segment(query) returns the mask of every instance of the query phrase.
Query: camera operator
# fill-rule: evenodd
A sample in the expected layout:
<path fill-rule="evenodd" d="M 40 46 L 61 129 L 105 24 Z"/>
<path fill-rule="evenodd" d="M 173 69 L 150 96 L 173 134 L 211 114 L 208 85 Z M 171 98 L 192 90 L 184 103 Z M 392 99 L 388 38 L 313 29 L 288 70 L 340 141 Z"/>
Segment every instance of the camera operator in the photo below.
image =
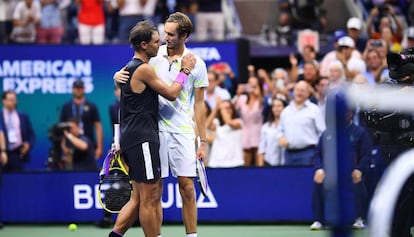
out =
<path fill-rule="evenodd" d="M 414 114 L 409 114 L 398 111 L 378 111 L 374 108 L 373 110 L 365 112 L 366 125 L 372 131 L 374 142 L 379 148 L 380 152 L 385 164 L 389 164 L 401 154 L 409 149 L 414 147 Z M 392 221 L 391 232 L 391 237 L 411 237 L 410 229 L 414 224 L 414 175 L 407 180 L 399 194 Z M 414 48 L 409 48 L 400 53 L 395 53 L 389 52 L 387 56 L 387 62 L 391 81 L 388 83 L 391 89 L 395 89 L 401 91 L 414 90 L 413 84 L 414 80 Z"/>
<path fill-rule="evenodd" d="M 75 118 L 67 120 L 68 128 L 63 131 L 64 135 L 61 144 L 62 149 L 63 153 L 63 159 L 66 164 L 71 164 L 73 170 L 98 170 L 95 162 L 94 147 L 92 141 L 85 135 L 81 134 L 81 130 L 77 121 Z"/>

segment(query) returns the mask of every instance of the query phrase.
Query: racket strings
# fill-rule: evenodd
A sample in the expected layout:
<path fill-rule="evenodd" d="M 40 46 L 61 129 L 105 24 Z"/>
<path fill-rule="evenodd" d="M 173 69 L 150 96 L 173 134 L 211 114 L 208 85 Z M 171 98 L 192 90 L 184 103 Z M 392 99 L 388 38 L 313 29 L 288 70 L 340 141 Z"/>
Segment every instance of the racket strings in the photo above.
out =
<path fill-rule="evenodd" d="M 130 180 L 128 175 L 123 172 L 123 171 L 115 169 L 116 170 L 110 170 L 108 175 L 104 179 L 101 185 L 108 188 L 100 191 L 103 195 L 102 201 L 106 208 L 112 211 L 119 211 L 130 199 L 132 188 Z"/>

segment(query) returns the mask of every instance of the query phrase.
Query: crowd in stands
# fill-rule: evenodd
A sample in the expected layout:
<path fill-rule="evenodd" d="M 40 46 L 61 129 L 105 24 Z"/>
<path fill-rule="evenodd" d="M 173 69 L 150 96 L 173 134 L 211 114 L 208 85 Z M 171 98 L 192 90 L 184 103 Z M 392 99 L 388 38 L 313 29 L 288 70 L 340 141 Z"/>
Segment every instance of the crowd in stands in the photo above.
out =
<path fill-rule="evenodd" d="M 97 45 L 107 43 L 128 43 L 129 30 L 140 20 L 147 20 L 159 27 L 159 31 L 163 33 L 163 23 L 171 12 L 180 11 L 188 15 L 195 24 L 194 40 L 223 40 L 240 36 L 234 21 L 235 9 L 225 1 L 219 0 L 101 0 L 94 1 L 82 0 L 0 0 L 0 43 L 29 44 L 37 43 L 42 44 L 93 44 Z"/>

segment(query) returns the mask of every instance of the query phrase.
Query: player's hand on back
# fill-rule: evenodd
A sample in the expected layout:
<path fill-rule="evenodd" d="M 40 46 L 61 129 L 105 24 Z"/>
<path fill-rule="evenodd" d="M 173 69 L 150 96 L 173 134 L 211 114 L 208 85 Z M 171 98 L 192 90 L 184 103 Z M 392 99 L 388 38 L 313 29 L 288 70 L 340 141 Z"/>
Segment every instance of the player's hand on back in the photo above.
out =
<path fill-rule="evenodd" d="M 188 68 L 190 71 L 193 70 L 196 63 L 196 59 L 194 55 L 191 53 L 186 54 L 182 59 L 181 64 L 182 69 L 183 68 Z"/>
<path fill-rule="evenodd" d="M 124 67 L 120 70 L 116 72 L 115 73 L 113 77 L 113 78 L 117 83 L 121 83 L 123 84 L 127 82 L 129 78 L 129 71 L 126 70 L 127 67 L 126 66 Z"/>

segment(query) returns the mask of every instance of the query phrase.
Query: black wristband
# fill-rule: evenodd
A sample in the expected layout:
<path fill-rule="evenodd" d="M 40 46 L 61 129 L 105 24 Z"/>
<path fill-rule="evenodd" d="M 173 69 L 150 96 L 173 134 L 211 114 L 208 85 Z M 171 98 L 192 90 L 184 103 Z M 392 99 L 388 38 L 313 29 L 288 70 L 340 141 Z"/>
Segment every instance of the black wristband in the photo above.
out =
<path fill-rule="evenodd" d="M 186 68 L 181 68 L 180 71 L 181 72 L 185 73 L 187 76 L 191 73 L 190 69 Z"/>

